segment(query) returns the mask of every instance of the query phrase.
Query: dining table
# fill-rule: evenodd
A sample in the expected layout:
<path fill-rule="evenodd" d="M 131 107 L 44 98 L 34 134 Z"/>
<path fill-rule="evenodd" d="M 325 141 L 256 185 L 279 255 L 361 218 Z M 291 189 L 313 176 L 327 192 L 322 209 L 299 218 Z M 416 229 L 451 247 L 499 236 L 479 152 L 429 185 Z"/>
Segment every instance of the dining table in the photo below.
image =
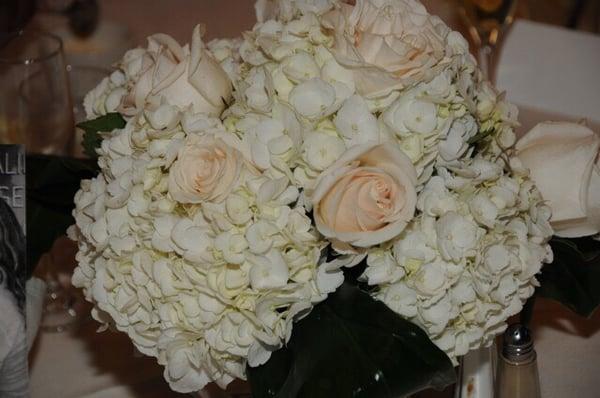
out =
<path fill-rule="evenodd" d="M 600 78 L 595 77 L 600 69 L 600 35 L 567 29 L 558 26 L 518 19 L 502 44 L 497 63 L 496 75 L 499 88 L 508 91 L 508 98 L 521 109 L 519 135 L 540 121 L 551 119 L 583 121 L 600 133 Z M 31 397 L 90 398 L 149 398 L 190 397 L 171 390 L 163 376 L 163 369 L 156 361 L 137 352 L 126 335 L 109 330 L 99 331 L 100 325 L 89 316 L 89 306 L 82 305 L 80 320 L 62 332 L 40 331 L 30 354 L 30 383 Z M 236 37 L 254 25 L 254 0 L 99 0 L 101 20 L 97 33 L 85 39 L 69 36 L 63 23 L 53 16 L 46 18 L 40 17 L 37 23 L 60 32 L 63 38 L 67 55 L 80 61 L 98 62 L 100 58 L 109 66 L 117 60 L 124 44 L 128 46 L 143 45 L 146 36 L 156 32 L 168 33 L 181 42 L 187 42 L 195 25 L 203 22 L 206 26 L 206 40 L 217 37 Z M 600 310 L 587 319 L 576 315 L 557 303 L 546 299 L 538 299 L 531 324 L 538 361 L 542 398 L 594 398 L 600 396 Z M 424 3 L 457 30 L 461 22 L 457 15 L 455 2 L 429 0 Z M 245 385 L 238 382 L 231 387 L 228 394 L 220 393 L 217 387 L 212 385 L 198 396 L 205 398 L 244 397 Z M 443 393 L 430 392 L 423 396 L 433 397 L 452 396 L 450 389 Z M 63 261 L 72 269 L 75 265 L 72 255 L 65 255 Z M 73 248 L 65 249 L 71 242 L 62 246 L 65 253 L 72 253 Z M 113 43 L 111 37 L 121 37 Z"/>
<path fill-rule="evenodd" d="M 65 398 L 172 398 L 191 397 L 189 395 L 172 392 L 163 377 L 163 368 L 152 358 L 143 356 L 136 351 L 127 336 L 122 333 L 108 331 L 98 332 L 99 324 L 86 315 L 77 326 L 60 333 L 41 331 L 31 353 L 30 386 L 32 398 L 56 397 Z M 600 361 L 600 312 L 596 312 L 589 320 L 574 314 L 557 303 L 544 299 L 538 299 L 531 327 L 537 352 L 542 398 L 596 398 L 600 387 L 600 381 L 597 374 Z M 230 390 L 234 395 L 221 394 L 216 386 L 209 386 L 206 398 L 241 398 L 244 387 L 237 383 Z M 440 398 L 452 396 L 449 388 L 446 393 L 427 392 L 420 397 Z"/>

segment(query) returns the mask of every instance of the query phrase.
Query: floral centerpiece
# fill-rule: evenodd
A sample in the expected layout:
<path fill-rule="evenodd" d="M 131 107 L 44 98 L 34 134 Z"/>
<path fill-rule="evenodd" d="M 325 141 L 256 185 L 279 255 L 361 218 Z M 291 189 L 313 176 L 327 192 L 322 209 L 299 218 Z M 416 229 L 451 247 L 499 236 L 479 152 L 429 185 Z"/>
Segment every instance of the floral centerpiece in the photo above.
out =
<path fill-rule="evenodd" d="M 482 76 L 464 38 L 414 0 L 259 0 L 256 4 L 258 23 L 240 39 L 203 42 L 200 26 L 195 29 L 189 44 L 183 46 L 165 34 L 149 36 L 147 47 L 127 51 L 115 70 L 84 99 L 89 122 L 83 123 L 89 155 L 97 156 L 99 175 L 83 181 L 75 197 L 74 226 L 68 231 L 79 247 L 73 282 L 94 305 L 93 317 L 100 322 L 127 334 L 140 352 L 155 357 L 165 368 L 164 377 L 175 391 L 193 392 L 213 381 L 224 389 L 233 379 L 250 379 L 255 396 L 332 396 L 398 396 L 430 386 L 441 388 L 454 381 L 453 363 L 473 349 L 490 345 L 538 286 L 537 274 L 553 257 L 549 243 L 555 223 L 592 235 L 600 230 L 598 153 L 599 137 L 581 126 L 577 132 L 589 153 L 581 157 L 576 150 L 564 165 L 577 158 L 588 174 L 570 188 L 590 193 L 580 208 L 554 215 L 534 182 L 550 174 L 543 167 L 532 173 L 527 170 L 544 156 L 532 149 L 548 130 L 541 127 L 516 147 L 517 110 Z"/>

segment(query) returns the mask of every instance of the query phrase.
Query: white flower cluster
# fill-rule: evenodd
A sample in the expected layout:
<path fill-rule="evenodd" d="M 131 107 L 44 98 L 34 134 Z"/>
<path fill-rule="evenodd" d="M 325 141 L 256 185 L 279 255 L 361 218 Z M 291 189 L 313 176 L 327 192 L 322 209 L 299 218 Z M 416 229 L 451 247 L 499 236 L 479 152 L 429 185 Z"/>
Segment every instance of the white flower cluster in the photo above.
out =
<path fill-rule="evenodd" d="M 290 337 L 293 320 L 309 311 L 313 304 L 325 298 L 328 284 L 327 274 L 322 272 L 317 286 L 317 267 L 323 246 L 302 207 L 295 205 L 299 191 L 284 178 L 274 179 L 261 175 L 243 164 L 236 181 L 223 196 L 205 200 L 199 205 L 176 202 L 170 182 L 174 169 L 188 167 L 183 156 L 189 142 L 202 141 L 204 150 L 224 132 L 219 120 L 182 112 L 168 104 L 156 110 L 130 119 L 126 127 L 103 141 L 99 161 L 102 171 L 98 177 L 84 182 L 75 199 L 76 228 L 70 231 L 79 244 L 78 266 L 72 282 L 85 290 L 86 298 L 96 304 L 95 319 L 115 325 L 117 329 L 127 333 L 141 352 L 155 357 L 166 366 L 165 377 L 176 391 L 194 391 L 213 381 L 224 387 L 235 378 L 245 378 L 246 359 L 254 366 L 265 362 L 272 351 L 280 347 Z M 210 181 L 213 176 L 206 176 L 207 182 L 222 185 L 227 178 L 220 174 L 221 181 Z M 211 171 L 220 166 L 227 172 L 228 163 L 212 164 Z M 212 155 L 220 155 L 218 147 Z"/>
<path fill-rule="evenodd" d="M 87 119 L 92 119 L 112 112 L 116 112 L 120 105 L 123 98 L 127 92 L 125 88 L 126 78 L 124 73 L 119 70 L 115 70 L 110 76 L 106 77 L 93 89 L 85 96 L 83 103 Z"/>
<path fill-rule="evenodd" d="M 288 23 L 272 20 L 257 25 L 252 32 L 248 32 L 240 49 L 241 56 L 245 62 L 245 72 L 235 84 L 235 102 L 225 113 L 225 124 L 228 130 L 241 137 L 247 154 L 255 165 L 268 174 L 277 178 L 287 176 L 304 188 L 347 149 L 344 140 L 336 131 L 332 116 L 354 92 L 352 77 L 335 60 L 327 48 L 333 40 L 322 32 L 319 20 L 315 14 L 310 13 Z M 371 116 L 361 98 L 356 97 L 363 115 Z M 359 136 L 356 131 L 348 134 Z"/>
<path fill-rule="evenodd" d="M 341 2 L 286 1 L 268 2 L 259 15 L 272 16 L 246 34 L 240 52 L 246 66 L 236 85 L 235 104 L 225 112 L 225 126 L 246 142 L 248 156 L 266 173 L 276 177 L 287 176 L 308 194 L 319 184 L 319 178 L 353 147 L 373 143 L 399 147 L 411 160 L 418 175 L 418 201 L 416 215 L 402 234 L 382 245 L 349 250 L 367 257 L 368 266 L 363 277 L 371 284 L 381 286 L 375 297 L 424 328 L 433 340 L 453 358 L 490 342 L 504 328 L 506 319 L 520 310 L 536 284 L 535 275 L 552 256 L 547 242 L 552 234 L 548 221 L 551 213 L 526 175 L 511 158 L 517 112 L 488 82 L 483 80 L 463 36 L 449 30 L 437 17 L 429 16 L 418 2 L 407 0 L 362 1 L 350 6 Z M 409 49 L 422 58 L 419 65 L 392 89 L 381 89 L 380 82 L 389 78 L 389 72 L 403 70 Z M 334 210 L 348 218 L 353 216 L 343 211 L 345 196 Z M 364 204 L 356 200 L 350 212 L 360 212 Z M 349 246 L 337 245 L 339 253 L 348 253 Z M 408 40 L 421 35 L 426 44 Z M 353 50 L 347 50 L 348 40 L 355 40 Z M 372 38 L 383 35 L 383 43 Z M 360 47 L 368 39 L 370 47 Z"/>
<path fill-rule="evenodd" d="M 477 158 L 463 166 L 460 172 L 465 176 L 457 177 L 440 168 L 440 175 L 431 178 L 419 196 L 417 207 L 421 213 L 399 237 L 369 254 L 364 278 L 372 285 L 380 285 L 376 296 L 395 311 L 419 325 L 428 332 L 433 341 L 453 359 L 479 347 L 491 344 L 495 336 L 504 330 L 506 319 L 521 311 L 524 300 L 532 295 L 537 282 L 535 278 L 543 262 L 551 261 L 552 253 L 546 243 L 553 233 L 549 223 L 550 211 L 531 182 L 522 175 L 504 176 L 500 164 Z"/>
<path fill-rule="evenodd" d="M 428 15 L 420 8 L 414 11 L 402 7 L 403 1 L 383 1 L 382 8 L 396 7 L 404 18 L 428 18 L 440 46 L 444 48 L 443 55 L 432 67 L 437 73 L 400 89 L 373 94 L 360 89 L 353 65 L 341 66 L 345 60 L 335 48 L 336 39 L 323 24 L 326 16 L 336 12 L 332 2 L 323 2 L 296 1 L 267 2 L 288 13 L 279 19 L 257 24 L 251 32 L 246 33 L 240 52 L 244 62 L 243 73 L 236 82 L 235 103 L 225 112 L 225 125 L 247 142 L 248 152 L 258 166 L 276 176 L 293 174 L 299 186 L 310 189 L 317 177 L 349 148 L 359 144 L 388 142 L 401 148 L 414 163 L 421 184 L 428 180 L 437 164 L 457 165 L 459 159 L 471 157 L 473 147 L 468 143 L 480 132 L 486 131 L 496 136 L 509 134 L 508 140 L 515 139 L 511 129 L 516 123 L 516 112 L 508 113 L 501 108 L 511 106 L 498 100 L 498 95 L 488 82 L 483 83 L 463 36 L 450 30 L 438 19 Z M 376 81 L 381 77 L 373 66 L 371 80 Z M 509 148 L 493 141 L 493 147 Z M 360 84 L 367 85 L 366 78 L 361 76 Z M 313 13 L 315 7 L 324 16 Z M 387 50 L 381 48 L 382 58 Z"/>
<path fill-rule="evenodd" d="M 157 357 L 172 388 L 184 392 L 198 390 L 212 380 L 224 387 L 234 378 L 245 378 L 245 365 L 259 366 L 290 338 L 293 323 L 344 282 L 340 268 L 367 260 L 363 279 L 379 288 L 373 294 L 395 311 L 419 325 L 452 358 L 489 343 L 533 291 L 542 262 L 549 260 L 550 212 L 513 153 L 516 112 L 481 75 L 463 37 L 429 14 L 417 0 L 300 0 L 258 0 L 256 7 L 259 22 L 239 40 L 215 40 L 204 47 L 198 27 L 189 46 L 182 46 L 166 35 L 150 36 L 148 48 L 128 51 L 118 69 L 85 98 L 89 118 L 116 111 L 127 117 L 127 127 L 108 134 L 99 151 L 100 176 L 83 184 L 75 199 L 76 226 L 70 232 L 80 247 L 74 281 L 96 305 L 95 317 L 127 333 L 143 353 Z M 330 244 L 340 257 L 324 264 L 322 250 Z"/>
<path fill-rule="evenodd" d="M 188 108 L 195 113 L 203 113 L 217 117 L 230 99 L 231 89 L 230 78 L 235 78 L 239 73 L 239 57 L 236 52 L 240 44 L 240 40 L 214 40 L 206 46 L 202 40 L 201 26 L 194 28 L 191 44 L 182 46 L 169 36 L 164 34 L 156 34 L 149 37 L 147 48 L 137 48 L 127 51 L 118 65 L 118 69 L 105 79 L 85 97 L 84 104 L 87 118 L 91 119 L 114 111 L 130 117 L 137 115 L 145 109 L 155 109 L 163 102 L 183 108 Z"/>

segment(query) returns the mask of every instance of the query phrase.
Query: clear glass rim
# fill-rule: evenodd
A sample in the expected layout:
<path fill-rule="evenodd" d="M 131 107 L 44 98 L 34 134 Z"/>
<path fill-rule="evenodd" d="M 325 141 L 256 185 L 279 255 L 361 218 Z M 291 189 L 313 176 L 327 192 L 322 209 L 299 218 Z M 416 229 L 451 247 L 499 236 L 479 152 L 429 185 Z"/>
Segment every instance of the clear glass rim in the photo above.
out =
<path fill-rule="evenodd" d="M 11 58 L 2 56 L 0 56 L 0 64 L 19 65 L 28 65 L 42 62 L 52 58 L 62 52 L 63 48 L 63 42 L 60 37 L 52 33 L 40 30 L 32 29 L 26 29 L 0 35 L 0 38 L 7 41 L 7 43 L 16 38 L 30 35 L 49 39 L 56 45 L 51 50 L 36 57 L 29 58 L 16 56 Z"/>
<path fill-rule="evenodd" d="M 77 73 L 77 71 L 90 71 L 95 73 L 104 74 L 105 76 L 109 76 L 111 74 L 112 70 L 108 68 L 100 66 L 86 64 L 70 63 L 66 65 L 67 73 Z"/>

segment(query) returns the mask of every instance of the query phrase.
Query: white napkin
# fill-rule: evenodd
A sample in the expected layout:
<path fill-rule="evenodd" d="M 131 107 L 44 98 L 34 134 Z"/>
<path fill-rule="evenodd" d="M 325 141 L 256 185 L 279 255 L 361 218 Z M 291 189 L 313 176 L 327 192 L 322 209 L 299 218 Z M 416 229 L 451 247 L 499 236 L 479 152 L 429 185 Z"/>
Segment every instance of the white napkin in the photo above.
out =
<path fill-rule="evenodd" d="M 570 120 L 587 119 L 591 125 L 600 124 L 600 36 L 522 20 L 517 20 L 504 41 L 497 69 L 497 85 L 500 90 L 507 92 L 507 99 L 521 108 L 530 109 L 540 113 L 555 115 L 554 119 L 566 119 Z"/>

